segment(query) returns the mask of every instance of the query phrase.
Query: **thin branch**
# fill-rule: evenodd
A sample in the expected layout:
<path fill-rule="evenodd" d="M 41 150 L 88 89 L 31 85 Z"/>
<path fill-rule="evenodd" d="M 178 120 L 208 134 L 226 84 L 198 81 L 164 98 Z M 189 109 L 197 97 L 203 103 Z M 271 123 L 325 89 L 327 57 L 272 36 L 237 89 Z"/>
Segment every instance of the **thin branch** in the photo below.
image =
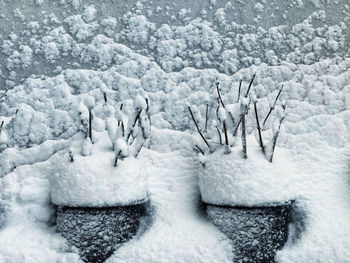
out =
<path fill-rule="evenodd" d="M 89 111 L 89 137 L 92 143 L 92 113 L 90 109 Z"/>
<path fill-rule="evenodd" d="M 271 106 L 269 111 L 263 122 L 263 126 L 264 126 L 271 113 L 274 109 L 280 95 L 282 91 L 284 86 L 282 84 L 282 86 L 278 93 L 272 106 Z"/>
<path fill-rule="evenodd" d="M 242 116 L 241 116 L 238 123 L 236 125 L 234 129 L 233 136 L 236 136 L 238 131 L 238 129 L 242 120 Z"/>
<path fill-rule="evenodd" d="M 201 152 L 202 155 L 204 155 L 204 151 L 197 145 L 194 146 L 199 150 L 197 151 Z"/>
<path fill-rule="evenodd" d="M 225 107 L 225 106 L 222 99 L 219 86 L 219 82 L 215 83 L 218 84 L 216 86 L 217 92 L 219 99 L 219 100 L 221 103 L 224 109 Z"/>
<path fill-rule="evenodd" d="M 246 93 L 245 97 L 248 97 L 252 84 L 256 75 L 257 74 L 254 74 L 249 84 L 248 89 Z"/>
<path fill-rule="evenodd" d="M 138 123 L 139 129 L 141 129 L 141 134 L 139 132 L 138 134 L 134 139 L 130 145 L 133 145 L 135 150 L 134 151 L 134 157 L 137 158 L 137 157 L 142 149 L 142 148 L 149 137 L 148 137 L 146 132 L 145 127 L 143 124 L 143 121 L 150 121 L 148 115 L 146 114 L 143 119 L 140 115 L 140 117 Z M 141 138 L 140 134 L 141 135 L 143 136 Z"/>
<path fill-rule="evenodd" d="M 130 131 L 127 137 L 127 141 L 128 141 L 133 131 L 133 129 L 135 126 L 137 122 L 140 117 L 140 115 L 142 111 L 142 109 L 141 109 L 136 116 L 131 130 Z"/>
<path fill-rule="evenodd" d="M 223 121 L 223 125 L 225 138 L 225 143 L 228 147 L 229 144 L 227 132 L 226 123 L 227 122 Z"/>
<path fill-rule="evenodd" d="M 237 103 L 239 102 L 241 92 L 242 80 L 240 80 L 238 92 Z"/>
<path fill-rule="evenodd" d="M 281 125 L 285 117 L 282 117 L 280 120 L 278 129 L 274 135 L 273 134 L 272 142 L 272 146 L 271 153 L 269 161 L 272 162 L 275 149 L 276 145 L 280 130 Z"/>
<path fill-rule="evenodd" d="M 205 131 L 207 131 L 208 117 L 209 110 L 209 106 L 207 103 L 206 108 L 206 114 L 205 127 Z"/>
<path fill-rule="evenodd" d="M 243 154 L 243 158 L 245 159 L 249 158 L 247 156 L 247 147 L 246 134 L 245 115 L 242 116 L 242 120 L 241 124 L 242 122 L 241 128 L 242 126 L 242 144 Z"/>
<path fill-rule="evenodd" d="M 243 116 L 245 119 L 245 115 L 248 113 L 249 109 L 248 107 L 247 111 L 242 114 L 240 114 L 240 118 L 234 129 L 233 136 L 236 136 L 238 131 L 238 129 L 243 119 Z M 254 74 L 249 84 L 248 89 L 245 95 L 246 99 L 248 97 L 252 84 L 256 75 L 257 74 Z M 240 83 L 240 85 L 239 89 L 241 89 L 241 84 L 242 80 Z M 242 128 L 243 130 L 243 127 Z"/>
<path fill-rule="evenodd" d="M 258 116 L 257 106 L 257 102 L 254 102 L 255 117 L 256 117 L 257 128 L 259 136 L 259 143 L 263 153 L 265 154 L 265 150 L 263 142 L 261 133 L 261 129 Z"/>
<path fill-rule="evenodd" d="M 149 112 L 149 101 L 147 97 L 145 100 L 146 102 L 146 106 L 147 104 L 146 108 L 146 112 Z"/>
<path fill-rule="evenodd" d="M 117 165 L 118 160 L 120 155 L 122 151 L 120 150 L 117 155 L 115 159 L 114 167 L 118 166 Z"/>
<path fill-rule="evenodd" d="M 69 153 L 70 161 L 73 162 L 74 160 L 73 154 L 72 151 L 69 151 Z"/>
<path fill-rule="evenodd" d="M 121 103 L 120 107 L 120 111 L 122 111 L 123 107 L 123 103 Z M 118 120 L 118 128 L 120 126 L 120 122 L 122 121 Z"/>
<path fill-rule="evenodd" d="M 205 143 L 211 152 L 211 148 L 208 142 L 200 130 L 199 126 L 198 126 L 197 122 L 194 117 L 193 113 L 189 105 L 188 108 L 193 121 L 196 127 L 198 132 Z"/>
<path fill-rule="evenodd" d="M 218 105 L 216 109 L 216 115 L 217 119 L 221 124 L 221 120 L 220 120 L 218 112 L 219 112 L 220 104 L 220 99 L 219 98 L 217 99 Z"/>
<path fill-rule="evenodd" d="M 125 122 L 121 121 L 122 133 L 123 138 L 125 135 L 125 128 L 124 123 Z"/>
<path fill-rule="evenodd" d="M 3 120 L 0 125 L 0 134 L 2 129 L 3 128 L 4 122 Z"/>

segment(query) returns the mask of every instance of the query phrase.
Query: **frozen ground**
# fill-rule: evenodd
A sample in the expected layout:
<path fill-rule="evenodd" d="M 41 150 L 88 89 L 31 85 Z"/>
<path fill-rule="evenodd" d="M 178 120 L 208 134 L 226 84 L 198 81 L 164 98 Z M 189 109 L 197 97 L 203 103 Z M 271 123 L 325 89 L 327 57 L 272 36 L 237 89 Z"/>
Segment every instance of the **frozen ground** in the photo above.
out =
<path fill-rule="evenodd" d="M 38 0 L 34 1 L 1 1 L 0 19 L 1 71 L 0 90 L 7 90 L 4 97 L 0 92 L 0 118 L 5 122 L 0 138 L 0 262 L 12 263 L 33 262 L 79 262 L 78 256 L 54 230 L 54 207 L 50 206 L 49 168 L 51 155 L 69 146 L 68 141 L 77 131 L 76 105 L 88 95 L 95 97 L 97 106 L 102 103 L 101 83 L 105 83 L 108 97 L 112 101 L 122 101 L 138 94 L 150 96 L 153 129 L 151 148 L 141 152 L 148 175 L 150 197 L 154 210 L 152 222 L 142 234 L 115 252 L 108 262 L 230 262 L 231 243 L 206 220 L 199 204 L 198 176 L 200 166 L 191 147 L 191 133 L 195 131 L 187 112 L 187 105 L 201 105 L 213 99 L 215 77 L 219 79 L 225 101 L 236 100 L 239 80 L 249 81 L 253 73 L 257 73 L 254 88 L 261 105 L 274 99 L 280 85 L 284 84 L 283 98 L 288 100 L 289 113 L 283 125 L 278 145 L 288 153 L 290 164 L 296 170 L 290 177 L 290 189 L 297 198 L 297 212 L 286 247 L 276 255 L 279 263 L 350 262 L 350 134 L 350 61 L 348 48 L 349 30 L 349 6 L 343 1 L 290 1 L 290 5 L 282 6 L 260 1 L 249 7 L 239 1 L 208 1 L 202 6 L 191 7 L 189 2 L 180 2 L 175 6 L 162 1 L 158 9 L 154 3 L 139 3 L 132 7 L 120 8 L 96 1 L 62 0 Z M 249 133 L 254 132 L 254 119 L 250 114 L 247 128 Z M 260 115 L 265 115 L 268 110 L 267 106 L 259 106 Z"/>

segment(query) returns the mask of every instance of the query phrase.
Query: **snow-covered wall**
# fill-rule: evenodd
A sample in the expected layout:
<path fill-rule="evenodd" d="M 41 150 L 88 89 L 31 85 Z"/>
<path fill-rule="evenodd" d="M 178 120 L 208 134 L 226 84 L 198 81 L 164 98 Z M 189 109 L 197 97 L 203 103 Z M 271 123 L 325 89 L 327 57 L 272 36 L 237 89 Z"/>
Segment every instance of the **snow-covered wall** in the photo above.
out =
<path fill-rule="evenodd" d="M 186 66 L 193 66 L 199 68 L 213 68 L 231 74 L 243 67 L 264 62 L 273 65 L 286 61 L 310 64 L 324 57 L 343 56 L 349 52 L 350 31 L 347 26 L 349 19 L 349 4 L 347 0 L 329 1 L 322 0 L 270 1 L 220 1 L 216 0 L 200 1 L 141 1 L 135 6 L 136 1 L 56 0 L 52 1 L 42 0 L 0 1 L 0 90 L 20 83 L 31 74 L 53 76 L 63 69 L 70 68 L 100 68 L 101 64 L 93 59 L 82 59 L 81 47 L 90 42 L 92 37 L 99 33 L 103 33 L 114 41 L 126 44 L 134 50 L 151 57 L 166 71 L 177 71 Z"/>

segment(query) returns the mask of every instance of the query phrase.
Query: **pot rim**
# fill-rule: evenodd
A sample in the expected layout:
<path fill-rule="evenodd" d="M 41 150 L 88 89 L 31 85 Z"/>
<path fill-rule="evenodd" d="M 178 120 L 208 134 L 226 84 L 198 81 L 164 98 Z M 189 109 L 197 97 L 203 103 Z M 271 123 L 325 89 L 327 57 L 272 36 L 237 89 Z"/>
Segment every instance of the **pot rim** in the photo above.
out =
<path fill-rule="evenodd" d="M 116 203 L 112 205 L 100 205 L 102 206 L 94 205 L 89 206 L 83 205 L 85 206 L 66 205 L 58 204 L 53 204 L 59 207 L 72 208 L 103 208 L 122 207 L 132 206 L 136 205 L 145 204 L 150 201 L 148 196 L 144 198 L 143 199 L 135 200 L 130 202 Z"/>
<path fill-rule="evenodd" d="M 283 207 L 292 206 L 296 200 L 292 199 L 292 200 L 277 202 L 265 203 L 254 205 L 237 205 L 219 204 L 215 204 L 209 203 L 202 201 L 205 205 L 209 205 L 214 206 L 225 208 L 248 209 L 246 210 L 253 209 L 260 209 L 274 207 L 272 208 Z"/>

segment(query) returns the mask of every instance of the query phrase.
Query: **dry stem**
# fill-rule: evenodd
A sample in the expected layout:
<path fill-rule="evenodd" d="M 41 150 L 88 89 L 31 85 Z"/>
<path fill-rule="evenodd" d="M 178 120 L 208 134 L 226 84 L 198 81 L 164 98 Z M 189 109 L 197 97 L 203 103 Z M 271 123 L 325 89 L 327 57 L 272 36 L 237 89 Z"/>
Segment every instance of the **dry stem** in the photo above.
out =
<path fill-rule="evenodd" d="M 211 152 L 211 148 L 208 142 L 200 130 L 199 126 L 198 126 L 197 122 L 194 117 L 193 113 L 189 105 L 188 108 L 193 121 L 196 127 L 198 132 L 205 143 Z"/>
<path fill-rule="evenodd" d="M 255 117 L 256 117 L 257 128 L 259 136 L 259 143 L 263 153 L 265 154 L 265 150 L 262 138 L 261 129 L 258 116 L 257 106 L 257 102 L 254 102 Z"/>
<path fill-rule="evenodd" d="M 284 86 L 282 84 L 282 86 L 278 93 L 276 97 L 273 105 L 271 106 L 269 111 L 263 122 L 263 128 L 265 124 L 271 113 L 275 107 L 275 106 L 282 91 Z"/>

